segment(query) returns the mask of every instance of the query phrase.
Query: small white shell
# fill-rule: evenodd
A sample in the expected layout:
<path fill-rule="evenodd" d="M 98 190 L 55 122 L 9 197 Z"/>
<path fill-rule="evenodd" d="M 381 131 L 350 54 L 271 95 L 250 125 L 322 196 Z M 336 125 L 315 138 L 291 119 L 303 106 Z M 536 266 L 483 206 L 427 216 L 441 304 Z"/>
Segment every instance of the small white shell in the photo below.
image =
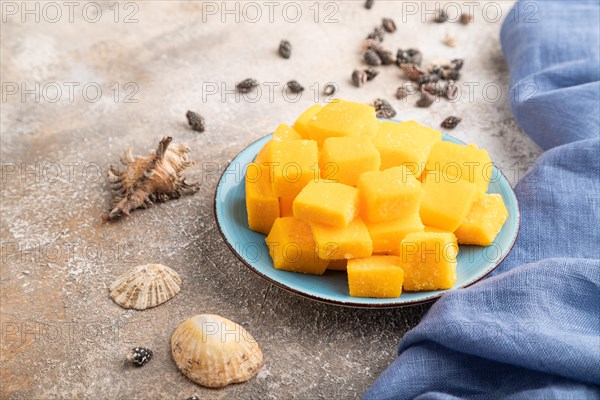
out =
<path fill-rule="evenodd" d="M 131 269 L 116 279 L 110 286 L 110 295 L 111 299 L 124 308 L 142 310 L 157 306 L 171 299 L 179 292 L 182 281 L 178 273 L 168 267 L 158 264 L 147 264 L 138 266 Z"/>
<path fill-rule="evenodd" d="M 223 387 L 231 383 L 244 382 L 254 377 L 258 372 L 262 364 L 263 358 L 262 352 L 254 338 L 241 326 L 225 318 L 210 314 L 202 314 L 189 318 L 176 329 L 171 339 L 172 356 L 179 370 L 192 381 L 204 386 L 214 388 Z"/>

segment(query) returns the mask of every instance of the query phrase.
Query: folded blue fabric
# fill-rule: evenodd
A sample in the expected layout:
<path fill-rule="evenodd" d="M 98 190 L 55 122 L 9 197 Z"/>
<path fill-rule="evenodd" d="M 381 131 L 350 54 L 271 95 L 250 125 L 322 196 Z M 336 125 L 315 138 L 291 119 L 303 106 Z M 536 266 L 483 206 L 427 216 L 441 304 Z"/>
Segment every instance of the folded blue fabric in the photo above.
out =
<path fill-rule="evenodd" d="M 520 125 L 543 149 L 548 149 L 515 188 L 521 209 L 521 226 L 519 236 L 511 253 L 490 277 L 471 287 L 451 292 L 436 302 L 417 327 L 406 334 L 400 344 L 397 358 L 364 395 L 364 399 L 453 399 L 457 398 L 558 399 L 600 399 L 600 114 L 599 3 L 595 1 L 520 1 L 506 18 L 501 34 L 502 46 L 511 72 L 512 110 Z"/>

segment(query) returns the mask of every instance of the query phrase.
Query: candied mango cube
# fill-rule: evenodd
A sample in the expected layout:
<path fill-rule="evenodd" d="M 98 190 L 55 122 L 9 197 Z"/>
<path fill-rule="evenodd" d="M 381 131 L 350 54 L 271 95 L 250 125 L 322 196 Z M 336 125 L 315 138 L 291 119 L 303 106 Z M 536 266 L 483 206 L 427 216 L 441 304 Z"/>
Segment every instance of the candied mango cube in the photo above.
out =
<path fill-rule="evenodd" d="M 360 218 L 356 218 L 347 226 L 343 228 L 317 223 L 310 223 L 316 244 L 319 257 L 324 260 L 336 260 L 368 257 L 372 255 L 373 245 L 367 228 L 365 224 Z"/>
<path fill-rule="evenodd" d="M 276 219 L 266 241 L 271 256 L 276 269 L 302 273 L 320 275 L 324 273 L 328 265 L 328 261 L 322 260 L 317 256 L 315 242 L 309 225 L 305 222 L 292 217 L 285 217 Z"/>
<path fill-rule="evenodd" d="M 456 283 L 456 255 L 455 238 L 452 233 L 422 232 L 408 234 L 402 241 L 400 252 L 401 263 L 404 274 L 404 291 L 421 291 L 445 289 L 451 288 Z"/>
<path fill-rule="evenodd" d="M 442 176 L 434 172 L 428 171 L 425 176 L 424 181 L 422 185 L 425 193 L 420 209 L 421 220 L 425 225 L 438 228 L 450 232 L 454 232 L 459 226 L 466 216 L 470 209 L 475 198 L 476 190 L 476 185 L 467 181 L 452 177 Z"/>
<path fill-rule="evenodd" d="M 442 229 L 434 227 L 429 226 L 425 226 L 424 228 L 424 232 L 428 232 L 445 233 L 453 233 Z M 459 251 L 459 244 L 455 234 L 453 234 L 454 240 L 454 245 L 457 255 Z"/>
<path fill-rule="evenodd" d="M 293 203 L 293 213 L 295 217 L 309 222 L 313 222 L 331 225 L 339 227 L 346 227 L 356 216 L 359 210 L 358 205 L 358 191 L 356 188 L 346 185 L 329 181 L 322 180 L 320 181 L 312 181 L 305 186 L 295 199 Z"/>
<path fill-rule="evenodd" d="M 381 123 L 374 140 L 374 144 L 381 156 L 381 169 L 383 170 L 397 166 L 406 165 L 417 178 L 421 175 L 433 146 L 442 139 L 442 135 L 440 131 L 419 124 L 415 121 L 400 122 L 402 123 L 388 122 Z"/>
<path fill-rule="evenodd" d="M 399 248 L 402 240 L 408 233 L 423 231 L 424 227 L 420 219 L 419 214 L 415 212 L 403 218 L 395 220 L 378 223 L 374 223 L 366 222 L 373 244 L 373 250 L 374 254 L 385 254 L 390 253 Z"/>
<path fill-rule="evenodd" d="M 269 147 L 272 142 L 284 141 L 291 140 L 298 140 L 302 138 L 296 131 L 287 125 L 281 123 L 277 128 L 273 134 L 272 138 L 263 146 L 255 158 L 255 162 L 260 163 L 266 163 L 270 162 L 268 155 Z"/>
<path fill-rule="evenodd" d="M 289 141 L 271 142 L 268 152 L 269 155 L 273 189 L 275 194 L 279 197 L 295 197 L 311 180 L 320 178 L 320 172 L 318 166 L 318 148 L 315 141 L 307 140 L 287 140 Z"/>
<path fill-rule="evenodd" d="M 493 170 L 493 165 L 487 151 L 480 149 L 475 145 L 471 144 L 466 146 L 449 142 L 439 142 L 434 145 L 426 165 L 426 171 L 435 171 L 445 177 L 456 177 L 475 184 L 477 188 L 478 195 L 486 194 Z"/>
<path fill-rule="evenodd" d="M 400 219 L 409 215 L 417 213 L 424 195 L 424 191 L 421 184 L 405 166 L 400 166 L 381 171 L 373 171 L 364 173 L 360 176 L 357 186 L 359 190 L 361 212 L 361 216 L 369 222 L 376 223 Z"/>
<path fill-rule="evenodd" d="M 323 106 L 319 104 L 315 104 L 302 113 L 298 118 L 294 124 L 293 129 L 301 135 L 303 139 L 310 139 L 309 128 L 309 123 L 312 119 L 323 107 Z"/>
<path fill-rule="evenodd" d="M 324 179 L 332 180 L 355 187 L 361 174 L 368 171 L 379 171 L 381 162 L 380 159 L 380 154 L 373 144 L 372 139 L 367 136 L 353 136 L 349 137 L 332 137 L 325 140 L 321 149 L 320 161 L 321 175 Z"/>
<path fill-rule="evenodd" d="M 459 243 L 485 246 L 489 245 L 493 242 L 500 231 L 508 216 L 508 212 L 500 194 L 486 194 L 473 204 L 469 212 L 455 233 Z"/>
<path fill-rule="evenodd" d="M 279 198 L 280 210 L 280 216 L 283 217 L 289 217 L 293 216 L 293 202 L 295 199 L 295 197 L 281 197 Z"/>
<path fill-rule="evenodd" d="M 347 261 L 349 260 L 344 259 L 342 260 L 330 260 L 327 267 L 327 270 L 342 271 L 346 271 L 347 269 Z"/>
<path fill-rule="evenodd" d="M 321 147 L 325 140 L 330 137 L 358 136 L 363 135 L 373 136 L 378 126 L 375 109 L 371 106 L 364 104 L 335 99 L 320 110 L 310 121 L 308 125 L 309 129 L 310 139 L 316 140 Z"/>
<path fill-rule="evenodd" d="M 372 256 L 372 257 L 348 260 L 347 270 L 350 296 L 357 297 L 388 298 L 395 298 L 401 295 L 404 278 L 404 273 L 401 264 L 401 258 L 394 256 Z"/>
<path fill-rule="evenodd" d="M 246 204 L 249 226 L 251 230 L 267 235 L 271 229 L 273 223 L 280 215 L 279 202 L 272 189 L 271 183 L 269 179 L 269 170 L 265 165 L 254 163 L 250 163 L 247 168 L 245 179 Z"/>

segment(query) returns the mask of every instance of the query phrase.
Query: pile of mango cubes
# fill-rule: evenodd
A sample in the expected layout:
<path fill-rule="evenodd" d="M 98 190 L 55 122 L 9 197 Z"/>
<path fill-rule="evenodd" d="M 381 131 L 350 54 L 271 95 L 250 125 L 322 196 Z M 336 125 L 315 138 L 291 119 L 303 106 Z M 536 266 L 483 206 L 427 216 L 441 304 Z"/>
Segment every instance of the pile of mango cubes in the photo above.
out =
<path fill-rule="evenodd" d="M 413 121 L 399 122 L 377 120 L 374 107 L 342 100 L 335 100 L 325 106 L 315 105 L 304 112 L 292 127 L 280 125 L 246 171 L 246 204 L 250 229 L 267 235 L 266 240 L 275 269 L 320 275 L 329 269 L 347 271 L 350 296 L 359 297 L 395 298 L 403 291 L 426 291 L 451 288 L 456 282 L 456 261 L 460 244 L 487 246 L 493 242 L 509 215 L 500 194 L 486 194 L 492 174 L 492 163 L 487 152 L 474 145 L 465 146 L 442 141 L 442 133 Z"/>

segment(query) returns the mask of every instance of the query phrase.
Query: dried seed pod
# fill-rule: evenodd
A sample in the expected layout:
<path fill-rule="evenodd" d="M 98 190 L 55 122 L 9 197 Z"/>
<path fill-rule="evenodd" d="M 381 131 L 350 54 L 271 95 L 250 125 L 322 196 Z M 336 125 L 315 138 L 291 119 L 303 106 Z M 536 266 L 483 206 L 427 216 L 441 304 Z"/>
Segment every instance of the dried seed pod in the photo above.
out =
<path fill-rule="evenodd" d="M 373 105 L 376 111 L 377 118 L 381 118 L 390 119 L 394 117 L 397 113 L 388 101 L 380 98 L 375 100 Z"/>
<path fill-rule="evenodd" d="M 199 114 L 192 111 L 187 111 L 186 116 L 189 126 L 194 130 L 198 132 L 204 132 L 205 128 L 205 121 L 203 117 Z"/>
<path fill-rule="evenodd" d="M 259 84 L 257 80 L 251 78 L 247 78 L 236 85 L 236 89 L 241 93 L 247 93 L 256 88 Z"/>
<path fill-rule="evenodd" d="M 352 80 L 354 84 L 358 87 L 360 87 L 364 85 L 368 79 L 368 76 L 366 72 L 362 70 L 354 70 L 352 74 Z"/>
<path fill-rule="evenodd" d="M 451 101 L 456 99 L 458 95 L 458 87 L 453 80 L 449 80 L 444 87 L 443 92 L 444 97 Z"/>
<path fill-rule="evenodd" d="M 367 39 L 376 39 L 383 43 L 384 40 L 385 32 L 383 28 L 379 26 L 377 27 L 375 27 L 373 31 L 367 36 Z"/>
<path fill-rule="evenodd" d="M 405 72 L 407 76 L 410 80 L 417 81 L 420 77 L 424 75 L 424 71 L 421 68 L 414 64 L 401 64 L 400 66 Z"/>
<path fill-rule="evenodd" d="M 291 56 L 292 50 L 292 46 L 290 42 L 286 40 L 282 40 L 280 43 L 278 51 L 282 58 L 289 59 Z"/>
<path fill-rule="evenodd" d="M 253 378 L 262 366 L 263 354 L 255 339 L 241 326 L 225 318 L 216 315 L 202 314 L 189 318 L 178 327 L 173 334 L 171 340 L 172 356 L 179 370 L 194 382 L 207 387 L 218 388 L 233 383 L 245 382 Z"/>
<path fill-rule="evenodd" d="M 458 71 L 462 69 L 464 63 L 463 59 L 454 59 L 452 60 L 451 61 L 449 67 L 451 69 L 457 70 Z"/>
<path fill-rule="evenodd" d="M 460 74 L 458 70 L 452 69 L 444 69 L 442 72 L 442 79 L 449 80 L 457 80 L 460 78 Z"/>
<path fill-rule="evenodd" d="M 447 46 L 450 47 L 456 47 L 457 43 L 455 38 L 454 37 L 454 36 L 449 33 L 446 33 L 442 42 Z"/>
<path fill-rule="evenodd" d="M 364 59 L 367 64 L 371 66 L 378 66 L 382 64 L 382 61 L 378 54 L 373 49 L 372 51 L 371 49 L 366 51 L 364 55 Z"/>
<path fill-rule="evenodd" d="M 367 80 L 370 81 L 374 79 L 379 73 L 379 71 L 374 68 L 370 67 L 364 70 L 367 76 Z"/>
<path fill-rule="evenodd" d="M 295 80 L 290 80 L 292 81 L 287 82 L 286 87 L 289 91 L 296 94 L 301 92 L 305 89 L 304 88 L 300 83 Z"/>
<path fill-rule="evenodd" d="M 330 96 L 337 92 L 337 85 L 336 85 L 332 83 L 329 83 L 325 85 L 323 89 L 323 92 L 326 96 Z"/>
<path fill-rule="evenodd" d="M 470 14 L 466 13 L 462 13 L 460 17 L 460 23 L 464 25 L 467 25 L 473 22 L 473 18 Z"/>
<path fill-rule="evenodd" d="M 378 50 L 377 53 L 383 65 L 391 65 L 395 63 L 396 62 L 396 58 L 391 51 L 385 50 Z"/>
<path fill-rule="evenodd" d="M 441 123 L 441 127 L 445 128 L 446 129 L 453 129 L 460 123 L 462 119 L 460 117 L 450 116 L 449 116 Z"/>
<path fill-rule="evenodd" d="M 438 11 L 436 17 L 434 18 L 434 22 L 439 23 L 443 23 L 447 21 L 448 19 L 448 15 L 444 9 Z"/>
<path fill-rule="evenodd" d="M 390 33 L 394 33 L 397 29 L 395 22 L 390 18 L 383 18 L 382 22 L 382 26 L 386 32 Z"/>
<path fill-rule="evenodd" d="M 121 162 L 127 166 L 122 170 L 118 170 L 111 166 L 108 172 L 108 176 L 113 192 L 113 204 L 110 210 L 102 215 L 102 220 L 109 221 L 118 219 L 124 215 L 129 215 L 130 211 L 139 208 L 146 208 L 156 202 L 164 202 L 181 197 L 182 194 L 190 194 L 195 192 L 199 189 L 200 183 L 188 183 L 181 174 L 187 168 L 196 164 L 188 158 L 188 153 L 192 150 L 184 144 L 169 146 L 173 138 L 166 136 L 161 140 L 156 151 L 152 151 L 146 156 L 133 157 L 131 149 L 126 149 L 121 158 Z"/>
<path fill-rule="evenodd" d="M 374 3 L 374 0 L 366 0 L 365 4 L 365 8 L 369 10 L 371 9 Z"/>
<path fill-rule="evenodd" d="M 127 356 L 127 361 L 132 362 L 136 367 L 141 367 L 148 363 L 153 357 L 153 352 L 149 349 L 140 347 L 136 347 L 131 350 Z"/>
<path fill-rule="evenodd" d="M 421 94 L 420 99 L 416 102 L 416 106 L 422 108 L 426 108 L 431 106 L 435 100 L 435 97 L 430 94 L 426 92 L 422 91 Z"/>

